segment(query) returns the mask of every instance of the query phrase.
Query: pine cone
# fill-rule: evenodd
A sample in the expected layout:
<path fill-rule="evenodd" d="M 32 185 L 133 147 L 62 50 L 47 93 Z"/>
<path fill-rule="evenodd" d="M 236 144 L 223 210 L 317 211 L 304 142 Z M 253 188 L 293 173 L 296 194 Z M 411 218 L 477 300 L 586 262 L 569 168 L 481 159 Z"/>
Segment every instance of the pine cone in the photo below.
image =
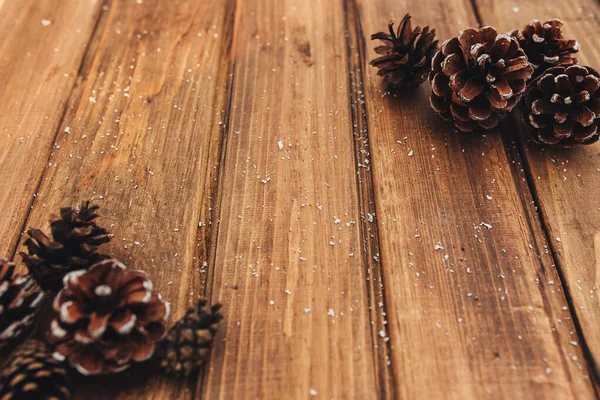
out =
<path fill-rule="evenodd" d="M 527 128 L 526 132 L 534 141 L 551 145 L 555 147 L 573 147 L 580 144 L 586 145 L 598 142 L 600 134 L 600 74 L 591 68 L 577 65 L 550 67 L 545 73 L 534 80 L 528 87 L 522 107 L 522 119 Z"/>
<path fill-rule="evenodd" d="M 35 282 L 28 276 L 24 276 L 20 274 L 14 274 L 15 265 L 4 258 L 0 260 L 0 347 L 13 342 L 28 333 L 33 324 L 33 320 L 43 295 L 40 291 L 33 288 Z"/>
<path fill-rule="evenodd" d="M 465 29 L 458 36 L 445 41 L 433 60 L 430 76 L 432 87 L 430 101 L 433 108 L 444 119 L 452 122 L 459 131 L 468 132 L 491 129 L 497 126 L 500 119 L 513 109 L 526 89 L 526 82 L 532 75 L 534 68 L 519 45 L 517 40 L 506 35 L 498 35 L 494 27 L 485 27 L 478 29 Z"/>
<path fill-rule="evenodd" d="M 563 37 L 561 29 L 563 25 L 562 21 L 558 19 L 554 19 L 542 23 L 538 20 L 532 20 L 521 30 L 514 30 L 510 35 L 517 38 L 528 59 L 535 67 L 535 72 L 536 76 L 542 73 L 548 68 L 562 64 L 577 64 L 577 59 L 575 55 L 579 50 L 579 43 L 575 40 L 568 40 Z"/>
<path fill-rule="evenodd" d="M 207 356 L 217 329 L 218 322 L 223 318 L 219 311 L 221 304 L 216 304 L 211 307 L 207 307 L 207 301 L 203 299 L 199 299 L 196 308 L 189 308 L 183 318 L 178 321 L 169 331 L 163 343 L 163 353 L 161 356 L 161 366 L 166 373 L 170 375 L 186 377 L 201 367 Z"/>
<path fill-rule="evenodd" d="M 65 400 L 71 398 L 71 394 L 65 365 L 52 357 L 51 352 L 47 345 L 39 340 L 30 339 L 25 342 L 12 354 L 8 365 L 4 367 L 1 373 L 2 388 L 0 388 L 0 400 Z"/>
<path fill-rule="evenodd" d="M 98 217 L 95 211 L 100 207 L 96 206 L 89 206 L 89 202 L 84 202 L 78 211 L 68 207 L 60 210 L 60 218 L 51 222 L 52 240 L 41 231 L 37 229 L 32 229 L 27 232 L 28 236 L 25 242 L 29 254 L 22 252 L 20 253 L 31 274 L 42 289 L 57 292 L 62 286 L 62 279 L 69 271 L 84 269 L 108 257 L 97 252 L 100 245 L 111 240 L 108 231 L 96 225 L 94 220 Z"/>
<path fill-rule="evenodd" d="M 384 45 L 376 47 L 375 51 L 382 56 L 371 61 L 371 65 L 379 68 L 378 75 L 382 76 L 384 84 L 392 91 L 396 91 L 404 87 L 416 87 L 425 81 L 431 66 L 431 59 L 438 49 L 438 42 L 435 38 L 435 29 L 430 30 L 428 26 L 423 28 L 417 27 L 413 30 L 411 24 L 410 15 L 406 14 L 400 24 L 396 34 L 393 29 L 393 21 L 389 21 L 389 33 L 379 32 L 371 36 L 372 41 L 378 39 L 383 41 Z"/>
<path fill-rule="evenodd" d="M 54 310 L 58 313 L 52 321 L 48 337 L 50 343 L 55 343 L 55 357 L 68 360 L 69 364 L 85 375 L 119 372 L 129 367 L 132 362 L 139 362 L 149 359 L 154 352 L 155 342 L 163 337 L 165 332 L 165 324 L 169 311 L 168 303 L 164 302 L 158 293 L 152 292 L 152 283 L 145 272 L 133 270 L 128 271 L 122 263 L 113 259 L 96 263 L 87 270 L 72 271 L 65 276 L 63 289 L 59 292 L 54 301 Z"/>

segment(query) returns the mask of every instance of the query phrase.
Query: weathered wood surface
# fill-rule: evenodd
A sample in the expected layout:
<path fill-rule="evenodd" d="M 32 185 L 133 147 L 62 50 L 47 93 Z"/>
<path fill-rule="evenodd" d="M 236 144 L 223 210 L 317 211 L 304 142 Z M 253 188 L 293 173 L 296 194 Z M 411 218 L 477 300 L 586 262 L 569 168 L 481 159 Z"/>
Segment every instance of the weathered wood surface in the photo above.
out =
<path fill-rule="evenodd" d="M 404 398 L 435 398 L 442 386 L 447 398 L 516 397 L 565 398 L 594 396 L 586 365 L 573 363 L 571 356 L 584 360 L 580 347 L 568 344 L 579 340 L 569 316 L 563 309 L 567 304 L 563 294 L 552 285 L 560 279 L 551 266 L 551 258 L 537 258 L 544 250 L 535 239 L 536 230 L 532 227 L 524 209 L 526 205 L 514 181 L 522 178 L 514 173 L 499 131 L 481 137 L 456 134 L 434 114 L 428 103 L 428 85 L 398 98 L 383 95 L 375 69 L 365 67 L 365 95 L 381 250 L 392 352 L 392 364 L 398 396 Z M 469 1 L 444 2 L 432 0 L 410 5 L 415 23 L 430 22 L 441 37 L 448 37 L 469 26 L 478 25 Z M 374 32 L 385 29 L 385 19 L 401 19 L 392 0 L 358 0 L 361 32 Z M 371 43 L 367 44 L 365 59 L 376 57 Z"/>
<path fill-rule="evenodd" d="M 59 2 L 0 0 L 0 177 L 5 189 L 0 196 L 0 250 L 12 255 L 24 227 L 47 227 L 48 216 L 60 207 L 90 199 L 102 207 L 102 221 L 116 236 L 107 250 L 131 266 L 148 271 L 178 318 L 198 294 L 223 303 L 225 316 L 207 368 L 187 381 L 170 380 L 142 365 L 116 376 L 79 380 L 76 398 L 362 398 L 593 398 L 600 339 L 598 329 L 599 186 L 594 183 L 599 168 L 597 147 L 557 152 L 526 144 L 509 124 L 483 138 L 456 134 L 428 107 L 429 84 L 398 98 L 385 96 L 375 70 L 366 64 L 375 56 L 369 36 L 409 10 L 417 23 L 435 27 L 441 40 L 480 22 L 507 30 L 535 18 L 561 17 L 582 46 L 581 61 L 600 65 L 600 50 L 594 43 L 600 5 L 591 0 L 524 3 L 513 0 L 425 0 L 403 4 L 390 0 L 213 0 L 169 2 L 160 0 Z"/>
<path fill-rule="evenodd" d="M 66 114 L 58 132 L 56 142 L 27 223 L 27 227 L 46 226 L 49 215 L 60 207 L 85 199 L 91 199 L 102 207 L 102 223 L 115 234 L 109 252 L 133 268 L 143 269 L 151 275 L 156 289 L 170 302 L 173 319 L 180 317 L 188 306 L 202 293 L 208 276 L 206 238 L 210 237 L 212 196 L 218 170 L 222 127 L 227 99 L 229 76 L 229 51 L 233 18 L 222 0 L 178 3 L 168 1 L 112 2 L 104 11 L 77 85 L 69 100 Z M 144 367 L 113 377 L 84 380 L 84 387 L 80 387 L 80 398 L 95 397 L 113 398 L 121 391 L 123 398 L 192 398 L 195 391 L 194 383 L 168 380 L 158 373 L 149 377 Z"/>
<path fill-rule="evenodd" d="M 77 77 L 80 65 L 100 12 L 101 4 L 94 1 L 58 0 L 54 1 L 0 1 L 0 181 L 2 185 L 0 192 L 0 257 L 12 255 L 19 239 L 18 233 L 22 228 L 53 145 L 56 132 L 64 114 L 66 102 Z"/>
<path fill-rule="evenodd" d="M 361 215 L 354 150 L 344 7 L 338 0 L 262 2 L 238 2 L 233 51 L 234 73 L 232 94 L 219 190 L 218 229 L 213 267 L 212 300 L 223 303 L 225 315 L 205 380 L 204 398 L 307 398 L 313 392 L 324 398 L 366 398 L 387 392 L 386 383 L 380 383 L 376 371 L 386 366 L 373 347 L 387 345 L 371 325 L 371 321 L 382 320 L 381 309 L 368 294 L 367 283 L 371 261 L 364 257 L 360 225 L 370 223 L 367 215 Z"/>
<path fill-rule="evenodd" d="M 597 376 L 600 376 L 600 302 L 598 294 L 600 283 L 600 173 L 600 146 L 593 146 L 564 150 L 554 150 L 526 142 L 521 135 L 519 143 L 526 161 L 525 165 L 536 203 L 539 207 L 550 247 L 572 303 L 572 310 L 576 315 L 595 366 Z M 541 3 L 537 6 L 513 0 L 504 2 L 501 6 L 498 2 L 477 0 L 484 24 L 497 25 L 499 29 L 507 30 L 516 25 L 520 26 L 535 18 L 543 21 L 557 17 L 565 22 L 564 31 L 565 36 L 577 39 L 581 47 L 578 57 L 581 64 L 591 66 L 597 70 L 600 65 L 600 50 L 597 39 L 599 33 L 600 3 L 592 0 L 577 0 L 566 3 L 554 0 Z"/>

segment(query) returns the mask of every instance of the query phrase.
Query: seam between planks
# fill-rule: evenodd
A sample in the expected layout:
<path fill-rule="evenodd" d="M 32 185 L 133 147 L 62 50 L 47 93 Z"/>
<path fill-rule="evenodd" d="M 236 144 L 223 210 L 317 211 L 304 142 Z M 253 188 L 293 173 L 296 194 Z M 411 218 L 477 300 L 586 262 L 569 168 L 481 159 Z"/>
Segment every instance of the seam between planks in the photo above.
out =
<path fill-rule="evenodd" d="M 82 54 L 80 63 L 74 80 L 65 98 L 64 106 L 60 113 L 60 117 L 58 118 L 56 127 L 49 150 L 45 159 L 44 167 L 40 174 L 36 184 L 24 218 L 19 229 L 18 234 L 22 236 L 26 229 L 27 224 L 30 218 L 31 211 L 44 178 L 46 174 L 46 167 L 52 156 L 53 151 L 55 147 L 59 132 L 67 112 L 70 103 L 69 101 L 77 86 L 78 81 L 83 72 L 85 61 L 91 48 L 92 41 L 100 27 L 104 16 L 103 6 L 99 6 L 98 14 L 94 21 L 94 27 L 91 31 L 86 43 L 86 48 Z M 21 237 L 15 242 L 13 249 L 9 251 L 10 255 L 10 259 L 14 259 L 21 242 Z"/>
<path fill-rule="evenodd" d="M 387 303 L 385 293 L 385 281 L 382 256 L 380 252 L 380 242 L 376 209 L 373 174 L 373 166 L 371 162 L 366 166 L 361 166 L 360 157 L 363 153 L 366 160 L 370 160 L 370 145 L 366 103 L 364 96 L 364 79 L 363 72 L 366 60 L 364 35 L 361 27 L 359 10 L 355 0 L 343 0 L 344 9 L 348 64 L 348 84 L 350 107 L 354 140 L 354 158 L 356 171 L 357 191 L 361 217 L 360 233 L 363 244 L 363 258 L 367 270 L 368 283 L 367 294 L 369 301 L 373 306 L 370 312 L 371 320 L 376 321 L 372 328 L 372 338 L 374 345 L 377 344 L 380 330 L 387 332 L 385 336 L 390 339 L 382 346 L 378 345 L 376 354 L 379 367 L 383 373 L 379 373 L 379 392 L 380 398 L 398 397 L 399 393 L 394 393 L 397 385 L 393 385 L 394 376 L 398 376 L 394 370 L 394 363 L 389 362 L 393 354 L 391 338 L 386 325 L 380 322 L 380 311 L 387 316 Z M 370 231 L 365 220 L 365 213 L 375 215 L 375 220 Z M 353 62 L 354 56 L 353 51 L 357 52 L 356 61 Z M 377 302 L 381 302 L 382 306 L 378 307 Z"/>
<path fill-rule="evenodd" d="M 215 269 L 215 264 L 218 245 L 218 233 L 220 222 L 221 205 L 223 198 L 222 194 L 224 182 L 225 164 L 226 159 L 230 125 L 232 114 L 233 93 L 235 85 L 235 71 L 236 61 L 234 52 L 235 46 L 237 9 L 238 5 L 236 0 L 231 0 L 233 3 L 233 9 L 231 15 L 231 30 L 230 39 L 228 45 L 224 53 L 227 60 L 228 67 L 226 73 L 229 78 L 227 93 L 227 99 L 223 119 L 223 123 L 219 145 L 219 154 L 216 175 L 216 182 L 212 186 L 214 191 L 211 191 L 211 195 L 214 199 L 213 205 L 210 215 L 211 226 L 210 234 L 204 237 L 210 237 L 210 242 L 208 245 L 208 255 L 207 259 L 209 263 L 208 270 L 211 276 L 206 280 L 204 297 L 210 300 L 212 305 L 212 290 L 214 285 Z M 192 399 L 203 398 L 204 390 L 208 377 L 209 368 L 207 368 L 208 363 L 205 363 L 199 373 L 199 386 L 193 394 Z"/>
<path fill-rule="evenodd" d="M 573 322 L 577 339 L 580 346 L 586 362 L 585 368 L 590 376 L 594 374 L 594 368 L 588 354 L 588 348 L 578 322 L 574 307 L 567 289 L 563 282 L 565 282 L 560 270 L 557 266 L 557 260 L 553 251 L 549 235 L 545 228 L 545 224 L 541 216 L 537 196 L 530 180 L 530 173 L 524 161 L 524 155 L 519 151 L 515 135 L 512 134 L 503 138 L 504 146 L 509 152 L 508 156 L 510 161 L 512 174 L 515 185 L 520 192 L 523 190 L 527 193 L 518 195 L 524 210 L 524 215 L 531 233 L 536 252 L 539 260 L 538 264 L 540 269 L 539 280 L 543 279 L 548 268 L 546 264 L 543 260 L 541 254 L 546 254 L 552 261 L 559 282 L 559 286 L 564 296 L 566 302 L 568 306 L 569 316 Z M 549 304 L 548 299 L 541 289 L 541 296 L 544 306 L 544 310 L 549 314 L 551 307 Z M 519 179 L 519 165 L 521 165 L 521 170 L 526 179 Z M 515 129 L 512 119 L 508 119 L 505 123 L 510 125 L 511 128 Z M 554 342 L 560 348 L 561 344 L 557 337 L 553 335 Z M 561 351 L 561 358 L 566 366 L 567 361 Z M 539 242 L 536 233 L 541 234 Z M 594 391 L 597 392 L 596 386 L 592 384 Z M 535 211 L 531 211 L 531 206 L 535 207 Z"/>
<path fill-rule="evenodd" d="M 598 393 L 598 384 L 600 384 L 600 375 L 598 368 L 587 343 L 586 338 L 583 332 L 572 296 L 564 275 L 562 266 L 556 254 L 556 248 L 551 239 L 551 235 L 543 213 L 542 208 L 534 181 L 529 163 L 525 154 L 525 145 L 519 134 L 516 133 L 514 117 L 511 117 L 509 122 L 513 130 L 510 139 L 514 140 L 516 152 L 523 167 L 524 174 L 526 178 L 525 184 L 531 196 L 535 210 L 534 214 L 538 219 L 540 226 L 544 236 L 543 239 L 548 244 L 549 253 L 560 281 L 560 286 L 564 294 L 569 310 L 579 341 L 580 346 L 588 364 L 588 368 L 593 380 L 596 384 L 592 385 L 598 397 L 600 398 L 600 393 Z M 524 204 L 525 200 L 520 196 Z M 508 142 L 505 146 L 509 146 Z"/>
<path fill-rule="evenodd" d="M 526 188 L 534 203 L 535 209 L 534 214 L 538 221 L 549 249 L 549 254 L 553 261 L 558 276 L 560 281 L 560 286 L 564 294 L 569 310 L 579 341 L 580 346 L 588 364 L 588 369 L 595 384 L 591 385 L 599 398 L 598 385 L 600 381 L 600 373 L 591 353 L 579 321 L 578 315 L 560 263 L 556 255 L 556 249 L 552 242 L 547 224 L 543 214 L 537 191 L 535 187 L 531 171 L 530 165 L 525 154 L 524 143 L 519 134 L 516 133 L 515 116 L 511 115 L 500 127 L 499 132 L 506 139 L 511 138 L 516 144 L 516 148 L 519 159 L 514 161 L 521 162 L 526 179 Z M 470 0 L 475 15 L 479 26 L 483 26 L 483 20 L 478 7 L 477 0 Z M 535 230 L 531 220 L 528 216 L 527 221 L 531 236 L 535 234 Z M 503 139 L 504 146 L 507 157 L 510 155 L 510 143 Z M 518 194 L 525 211 L 528 205 L 522 194 Z M 514 168 L 512 170 L 513 179 L 518 179 L 517 174 Z M 545 268 L 542 261 L 540 261 L 542 272 Z M 535 243 L 539 254 L 542 251 Z M 542 297 L 546 303 L 545 297 L 542 293 Z"/>

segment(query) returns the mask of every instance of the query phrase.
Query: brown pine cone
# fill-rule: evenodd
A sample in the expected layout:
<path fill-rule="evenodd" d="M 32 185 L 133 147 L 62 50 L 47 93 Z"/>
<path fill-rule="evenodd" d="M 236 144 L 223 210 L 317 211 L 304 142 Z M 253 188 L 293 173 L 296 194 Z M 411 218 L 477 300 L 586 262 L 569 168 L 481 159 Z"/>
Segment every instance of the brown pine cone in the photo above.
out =
<path fill-rule="evenodd" d="M 89 206 L 89 202 L 84 202 L 78 211 L 68 207 L 60 210 L 60 218 L 51 222 L 52 240 L 40 230 L 32 229 L 27 232 L 28 236 L 25 242 L 29 253 L 20 253 L 31 274 L 42 289 L 57 292 L 62 286 L 62 280 L 66 273 L 75 270 L 84 269 L 108 257 L 98 253 L 98 246 L 109 241 L 110 236 L 107 230 L 98 226 L 94 221 L 97 217 L 96 211 L 98 206 Z"/>
<path fill-rule="evenodd" d="M 372 40 L 380 39 L 385 44 L 375 48 L 376 52 L 382 56 L 371 61 L 371 65 L 379 68 L 378 75 L 382 76 L 384 84 L 393 92 L 405 87 L 416 87 L 425 81 L 431 66 L 431 59 L 438 49 L 438 42 L 435 38 L 435 29 L 430 30 L 428 26 L 423 28 L 417 27 L 412 30 L 410 14 L 406 14 L 395 33 L 393 29 L 393 21 L 389 21 L 389 33 L 379 32 L 371 36 Z"/>
<path fill-rule="evenodd" d="M 72 398 L 65 364 L 52 357 L 51 351 L 46 344 L 38 340 L 30 339 L 25 342 L 12 354 L 8 364 L 3 368 L 0 378 L 2 385 L 0 389 L 0 400 L 64 400 Z"/>
<path fill-rule="evenodd" d="M 433 60 L 430 78 L 432 89 L 430 100 L 432 107 L 444 119 L 452 122 L 457 129 L 464 132 L 480 131 L 496 127 L 501 119 L 508 112 L 513 109 L 526 89 L 526 82 L 532 75 L 534 68 L 528 61 L 517 40 L 506 35 L 498 35 L 494 27 L 484 27 L 479 29 L 465 29 L 458 36 L 445 41 Z"/>
<path fill-rule="evenodd" d="M 199 299 L 197 307 L 188 309 L 186 313 L 168 332 L 162 345 L 161 366 L 166 373 L 173 376 L 186 377 L 200 368 L 207 357 L 217 330 L 217 326 L 222 317 L 219 311 L 221 304 L 216 304 L 209 308 L 205 299 Z"/>
<path fill-rule="evenodd" d="M 562 34 L 562 30 L 563 22 L 558 19 L 554 19 L 542 23 L 538 20 L 531 20 L 523 29 L 511 31 L 511 36 L 517 38 L 528 59 L 535 67 L 535 72 L 536 76 L 540 74 L 552 66 L 577 64 L 577 59 L 575 55 L 579 50 L 579 43 L 575 40 L 565 39 Z"/>
<path fill-rule="evenodd" d="M 57 295 L 54 301 L 54 310 L 58 313 L 52 321 L 48 336 L 49 342 L 55 344 L 55 358 L 68 360 L 69 364 L 85 375 L 119 372 L 129 367 L 132 362 L 140 362 L 148 359 L 154 354 L 155 342 L 165 335 L 165 324 L 169 311 L 169 306 L 158 294 L 152 291 L 152 283 L 145 272 L 136 270 L 128 271 L 122 263 L 114 259 L 109 259 L 95 264 L 87 270 L 72 271 L 64 277 L 64 287 Z"/>
<path fill-rule="evenodd" d="M 600 75 L 593 68 L 576 65 L 552 67 L 529 84 L 522 106 L 522 118 L 530 138 L 537 142 L 546 144 L 556 147 L 573 147 L 580 144 L 587 145 L 599 141 L 600 131 Z"/>
<path fill-rule="evenodd" d="M 33 324 L 33 320 L 36 314 L 43 295 L 40 291 L 33 288 L 35 282 L 28 276 L 24 276 L 20 274 L 14 274 L 15 264 L 10 262 L 3 257 L 0 261 L 0 348 L 24 336 L 29 331 Z"/>

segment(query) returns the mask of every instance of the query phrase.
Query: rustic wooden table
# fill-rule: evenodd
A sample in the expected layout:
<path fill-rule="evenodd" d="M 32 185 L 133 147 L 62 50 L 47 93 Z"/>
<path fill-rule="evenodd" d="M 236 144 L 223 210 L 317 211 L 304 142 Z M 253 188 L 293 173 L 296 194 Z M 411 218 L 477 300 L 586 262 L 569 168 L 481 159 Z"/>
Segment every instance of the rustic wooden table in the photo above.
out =
<path fill-rule="evenodd" d="M 600 66 L 600 4 L 595 0 L 430 0 L 408 1 L 378 0 L 168 0 L 0 0 L 0 253 L 11 257 L 22 247 L 20 233 L 27 227 L 47 227 L 48 216 L 60 207 L 89 199 L 102 207 L 102 220 L 115 234 L 111 251 L 131 266 L 148 271 L 178 318 L 199 294 L 224 304 L 225 317 L 208 365 L 201 374 L 187 381 L 172 381 L 141 366 L 116 376 L 81 380 L 77 398 L 252 399 L 496 398 L 587 399 L 598 396 L 600 352 L 600 166 L 599 145 L 571 150 L 553 150 L 526 143 L 512 120 L 485 137 L 458 135 L 429 109 L 429 83 L 398 98 L 384 96 L 375 70 L 367 64 L 375 55 L 369 34 L 385 29 L 389 20 L 410 11 L 416 24 L 434 26 L 442 40 L 469 26 L 493 25 L 502 31 L 520 27 L 531 19 L 563 18 L 566 34 L 579 39 L 581 63 Z"/>

